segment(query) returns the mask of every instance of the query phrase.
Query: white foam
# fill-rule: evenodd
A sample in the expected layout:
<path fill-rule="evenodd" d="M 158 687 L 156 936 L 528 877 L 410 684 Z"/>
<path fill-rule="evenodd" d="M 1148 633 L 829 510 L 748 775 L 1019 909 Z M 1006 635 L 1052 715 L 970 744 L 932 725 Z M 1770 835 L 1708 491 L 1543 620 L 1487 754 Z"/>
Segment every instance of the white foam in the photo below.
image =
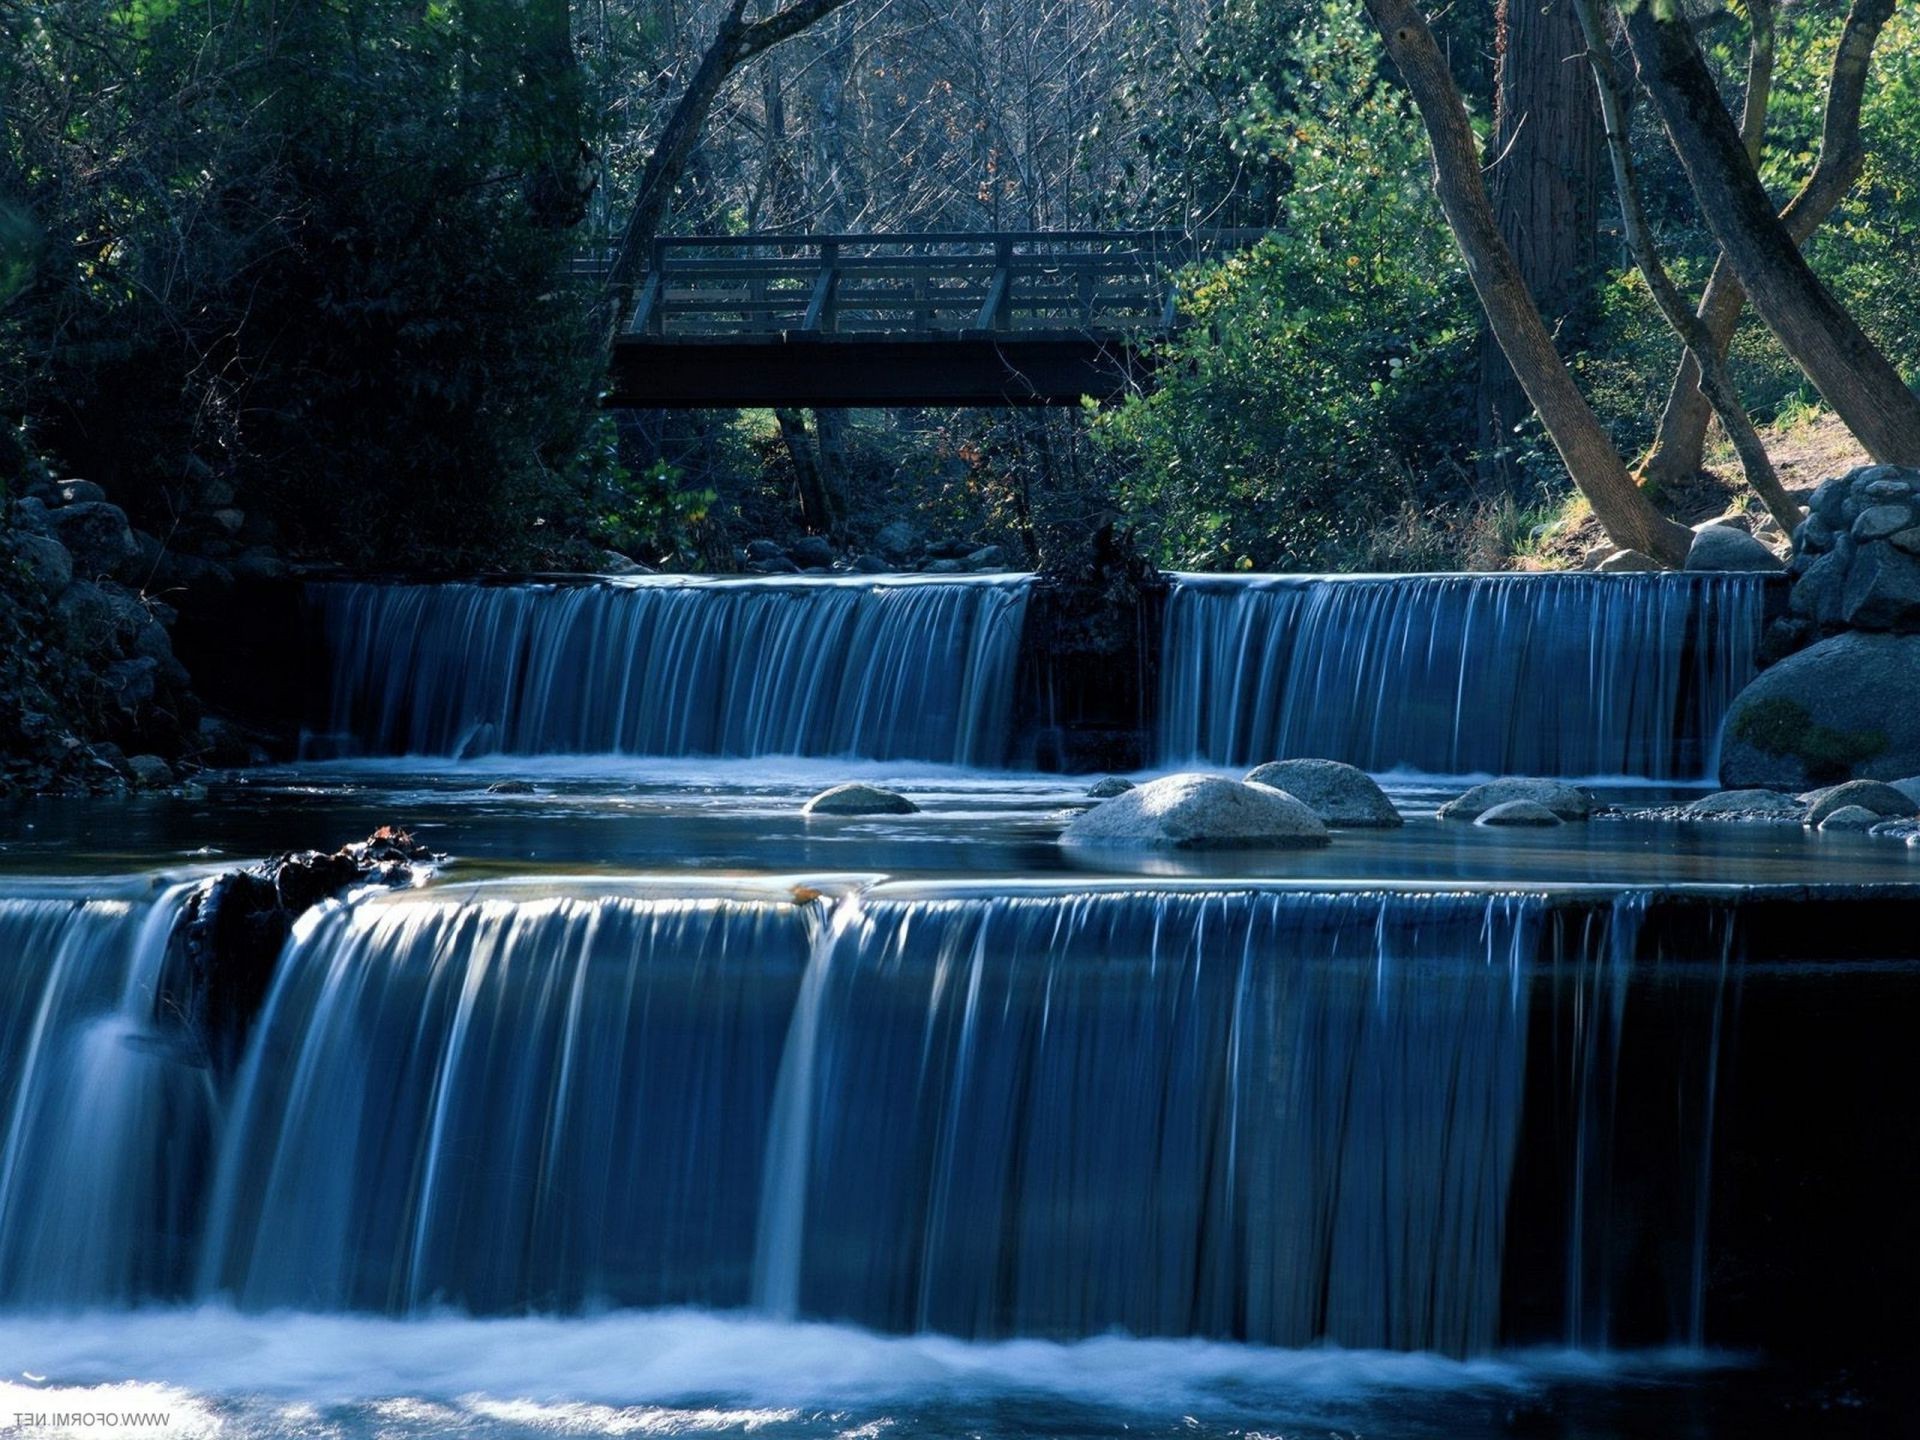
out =
<path fill-rule="evenodd" d="M 1521 1393 L 1558 1378 L 1586 1382 L 1702 1364 L 1699 1355 L 1601 1356 L 1554 1351 L 1458 1361 L 1433 1355 L 1323 1349 L 1281 1351 L 1218 1342 L 1101 1337 L 1066 1344 L 1032 1339 L 977 1344 L 938 1336 L 883 1336 L 847 1327 L 688 1311 L 625 1312 L 578 1319 L 436 1317 L 416 1320 L 286 1313 L 256 1315 L 208 1308 L 0 1318 L 0 1409 L 52 1409 L 51 1395 L 72 1408 L 173 1409 L 175 1434 L 222 1398 L 268 1398 L 284 1404 L 437 1407 L 559 1430 L 636 1433 L 762 1424 L 811 1407 L 860 1410 L 1006 1398 L 1052 1400 L 1162 1415 L 1260 1407 L 1307 1407 L 1392 1394 L 1463 1391 Z"/>

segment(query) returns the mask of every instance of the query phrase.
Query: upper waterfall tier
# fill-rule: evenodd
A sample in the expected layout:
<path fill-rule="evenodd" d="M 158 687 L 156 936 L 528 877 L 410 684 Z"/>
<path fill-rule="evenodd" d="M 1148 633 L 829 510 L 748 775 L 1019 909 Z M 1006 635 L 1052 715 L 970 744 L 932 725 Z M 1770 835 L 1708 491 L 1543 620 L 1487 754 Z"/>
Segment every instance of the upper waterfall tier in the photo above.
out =
<path fill-rule="evenodd" d="M 327 583 L 311 586 L 332 665 L 331 730 L 347 744 L 376 754 L 613 753 L 660 756 L 847 756 L 989 765 L 1005 760 L 1011 699 L 1027 591 L 1025 576 L 934 580 L 703 581 L 684 579 L 524 585 Z"/>
<path fill-rule="evenodd" d="M 1378 773 L 1402 768 L 1436 775 L 1490 773 L 1690 780 L 1711 777 L 1720 723 L 1732 698 L 1754 673 L 1767 581 L 1760 575 L 1557 575 L 1503 574 L 1388 577 L 1181 577 L 1172 588 L 1165 621 L 1161 689 L 1161 753 L 1164 761 L 1244 765 L 1300 755 L 1339 759 Z"/>

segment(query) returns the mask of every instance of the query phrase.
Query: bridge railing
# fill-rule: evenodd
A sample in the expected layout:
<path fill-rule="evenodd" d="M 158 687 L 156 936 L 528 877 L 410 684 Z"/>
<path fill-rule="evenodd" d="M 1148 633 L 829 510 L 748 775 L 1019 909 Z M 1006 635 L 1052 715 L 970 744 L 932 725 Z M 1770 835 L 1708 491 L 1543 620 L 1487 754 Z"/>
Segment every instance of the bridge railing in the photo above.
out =
<path fill-rule="evenodd" d="M 989 333 L 1108 335 L 1162 334 L 1175 326 L 1175 273 L 1194 259 L 1249 243 L 1262 232 L 1138 232 L 1054 231 L 860 235 L 673 236 L 656 239 L 627 331 L 642 338 L 747 338 L 759 335 L 922 335 Z"/>

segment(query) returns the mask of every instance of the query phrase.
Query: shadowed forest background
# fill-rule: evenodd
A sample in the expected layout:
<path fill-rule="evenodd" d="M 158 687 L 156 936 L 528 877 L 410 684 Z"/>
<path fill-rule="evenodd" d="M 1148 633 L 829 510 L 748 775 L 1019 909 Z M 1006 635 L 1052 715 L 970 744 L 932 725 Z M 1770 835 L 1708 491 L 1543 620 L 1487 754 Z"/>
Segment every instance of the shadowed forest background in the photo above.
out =
<path fill-rule="evenodd" d="M 853 547 L 895 517 L 1002 546 L 1014 564 L 1036 565 L 1112 520 L 1134 530 L 1147 558 L 1176 569 L 1416 569 L 1571 564 L 1593 539 L 1560 461 L 1493 346 L 1434 191 L 1422 121 L 1362 7 L 1337 0 L 850 0 L 728 74 L 663 212 L 668 233 L 1257 227 L 1271 238 L 1186 280 L 1188 326 L 1161 359 L 1155 392 L 1076 412 L 936 411 L 613 413 L 602 411 L 597 258 L 618 241 L 643 171 L 729 7 L 714 0 L 220 2 L 10 6 L 0 73 L 6 97 L 0 383 L 8 478 L 75 475 L 100 483 L 141 529 L 216 564 L 258 546 L 290 559 L 386 569 L 592 568 L 606 547 L 672 569 L 733 570 L 748 539 L 822 531 Z M 1624 458 L 1647 450 L 1681 350 L 1627 252 L 1572 11 L 1471 4 L 1433 21 L 1480 137 L 1488 186 L 1557 348 Z M 1909 379 L 1920 360 L 1920 310 L 1910 299 L 1920 248 L 1920 29 L 1898 10 L 1879 36 L 1861 119 L 1864 165 L 1805 251 L 1835 296 Z M 1783 201 L 1813 167 L 1843 4 L 1809 0 L 1772 9 L 1691 7 L 1694 33 L 1733 108 L 1764 37 L 1771 69 L 1761 176 Z M 1857 454 L 1765 327 L 1748 317 L 1732 342 L 1732 371 L 1789 482 L 1811 483 Z M 1630 108 L 1646 208 L 1675 281 L 1697 297 L 1717 249 L 1650 105 Z M 1667 510 L 1693 520 L 1727 506 L 1740 473 L 1715 433 L 1704 460 L 1652 478 Z M 812 471 L 825 494 L 803 507 L 796 479 Z"/>

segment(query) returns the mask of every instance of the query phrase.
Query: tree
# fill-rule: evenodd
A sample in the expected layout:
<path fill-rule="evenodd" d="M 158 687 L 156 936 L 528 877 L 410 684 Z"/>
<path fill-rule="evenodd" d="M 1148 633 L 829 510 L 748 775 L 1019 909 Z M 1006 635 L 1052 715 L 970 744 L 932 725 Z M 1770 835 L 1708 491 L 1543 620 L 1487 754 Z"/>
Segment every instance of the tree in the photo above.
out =
<path fill-rule="evenodd" d="M 1721 99 L 1684 14 L 1676 7 L 1640 0 L 1625 7 L 1626 29 L 1643 85 L 1652 99 L 1708 225 L 1758 313 L 1791 358 L 1872 456 L 1885 463 L 1920 464 L 1920 401 L 1852 317 L 1815 275 L 1764 189 L 1744 141 Z"/>
<path fill-rule="evenodd" d="M 1834 52 L 1817 160 L 1800 189 L 1781 213 L 1781 220 L 1796 244 L 1804 245 L 1852 187 L 1866 158 L 1861 135 L 1862 102 L 1874 47 L 1893 9 L 1895 0 L 1854 0 Z M 1683 356 L 1667 397 L 1655 439 L 1640 469 L 1644 479 L 1654 487 L 1692 475 L 1701 467 L 1710 409 L 1700 383 L 1701 371 L 1690 348 Z M 1775 49 L 1774 11 L 1768 0 L 1748 0 L 1752 37 L 1740 132 L 1750 159 L 1757 167 L 1763 155 Z M 1745 292 L 1723 254 L 1715 263 L 1697 311 L 1717 354 L 1725 356 L 1745 305 Z"/>
<path fill-rule="evenodd" d="M 1591 85 L 1578 62 L 1583 36 L 1574 0 L 1501 0 L 1496 19 L 1495 109 L 1488 170 L 1494 213 L 1530 293 L 1552 332 L 1558 335 L 1586 304 L 1596 261 L 1601 124 Z M 1514 429 L 1532 410 L 1493 333 L 1483 333 L 1480 362 L 1479 415 L 1481 474 L 1502 476 Z"/>
<path fill-rule="evenodd" d="M 1492 330 L 1572 477 L 1614 542 L 1644 552 L 1672 566 L 1684 562 L 1691 533 L 1662 515 L 1634 482 L 1612 442 L 1570 376 L 1529 293 L 1515 257 L 1502 236 L 1481 177 L 1480 158 L 1464 104 L 1427 21 L 1409 0 L 1365 0 L 1365 6 L 1419 108 L 1433 151 L 1435 189 Z"/>
<path fill-rule="evenodd" d="M 1616 72 L 1602 0 L 1575 0 L 1605 127 L 1606 139 L 1624 231 L 1630 250 L 1661 312 L 1694 359 L 1703 389 L 1734 445 L 1747 480 L 1784 531 L 1791 533 L 1803 516 L 1782 485 L 1728 371 L 1725 358 L 1705 324 L 1687 304 L 1663 264 L 1646 215 L 1635 166 L 1628 122 L 1629 91 Z"/>
<path fill-rule="evenodd" d="M 852 0 L 795 0 L 769 17 L 751 22 L 745 16 L 752 0 L 731 0 L 714 36 L 667 121 L 641 173 L 636 198 L 616 248 L 605 282 L 607 309 L 605 329 L 609 346 L 622 316 L 627 312 L 643 261 L 670 208 L 672 196 L 696 148 L 708 116 L 728 77 L 743 65 L 766 50 L 801 33 Z"/>

